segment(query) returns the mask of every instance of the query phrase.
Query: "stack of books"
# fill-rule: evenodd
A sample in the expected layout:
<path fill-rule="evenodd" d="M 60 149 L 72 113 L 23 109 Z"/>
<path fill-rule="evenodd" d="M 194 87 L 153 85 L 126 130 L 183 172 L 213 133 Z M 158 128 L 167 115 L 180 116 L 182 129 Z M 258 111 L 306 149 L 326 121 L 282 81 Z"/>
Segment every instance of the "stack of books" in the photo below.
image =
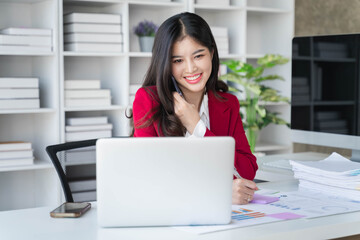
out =
<path fill-rule="evenodd" d="M 123 39 L 121 15 L 117 14 L 81 13 L 71 13 L 64 15 L 64 51 L 95 52 L 123 52 Z"/>
<path fill-rule="evenodd" d="M 349 129 L 348 122 L 346 118 L 342 117 L 341 112 L 337 111 L 317 111 L 314 113 L 315 119 L 314 124 L 315 130 L 322 132 L 334 133 L 339 134 L 347 134 L 349 133 Z"/>
<path fill-rule="evenodd" d="M 65 90 L 64 92 L 65 98 L 65 107 L 78 107 L 111 106 L 111 94 L 109 89 L 101 89 L 101 84 L 100 80 L 65 80 L 64 86 Z"/>
<path fill-rule="evenodd" d="M 136 92 L 139 91 L 137 90 L 143 86 L 140 84 L 131 84 L 129 89 L 130 103 L 131 106 L 134 101 Z"/>
<path fill-rule="evenodd" d="M 65 134 L 65 138 L 66 142 L 94 139 L 106 137 L 112 137 L 112 129 L 113 127 L 111 123 L 108 123 L 108 119 L 105 115 L 101 117 L 90 117 L 68 118 L 66 119 Z M 70 161 L 69 159 L 66 161 Z M 76 151 L 73 152 L 76 153 Z"/>
<path fill-rule="evenodd" d="M 309 82 L 307 78 L 305 77 L 292 77 L 292 86 L 293 84 L 292 91 L 292 102 L 299 102 L 310 101 L 310 91 Z"/>
<path fill-rule="evenodd" d="M 0 109 L 33 109 L 40 108 L 39 89 L 39 78 L 0 78 Z"/>
<path fill-rule="evenodd" d="M 3 52 L 15 52 L 13 51 L 22 52 L 47 53 L 52 52 L 52 46 L 53 42 L 52 37 L 52 29 L 32 28 L 19 28 L 11 27 L 0 30 L 0 51 Z"/>
<path fill-rule="evenodd" d="M 346 44 L 342 43 L 321 42 L 316 42 L 318 43 L 315 43 L 315 55 L 320 57 L 331 58 L 344 58 L 348 57 L 348 49 Z"/>
<path fill-rule="evenodd" d="M 212 26 L 210 27 L 216 43 L 218 49 L 219 55 L 224 55 L 229 54 L 229 46 L 228 29 L 225 27 L 216 27 Z"/>
<path fill-rule="evenodd" d="M 332 153 L 330 156 L 323 160 L 319 161 L 289 161 L 294 172 L 294 177 L 299 180 L 299 188 L 303 188 L 342 198 L 345 198 L 353 200 L 360 201 L 360 193 L 359 189 L 360 183 L 360 163 L 351 161 L 348 159 L 336 153 Z"/>
<path fill-rule="evenodd" d="M 10 166 L 25 165 L 29 165 L 33 164 L 34 160 L 32 145 L 30 142 L 27 142 L 19 141 L 17 142 L 0 142 L 0 167 Z"/>

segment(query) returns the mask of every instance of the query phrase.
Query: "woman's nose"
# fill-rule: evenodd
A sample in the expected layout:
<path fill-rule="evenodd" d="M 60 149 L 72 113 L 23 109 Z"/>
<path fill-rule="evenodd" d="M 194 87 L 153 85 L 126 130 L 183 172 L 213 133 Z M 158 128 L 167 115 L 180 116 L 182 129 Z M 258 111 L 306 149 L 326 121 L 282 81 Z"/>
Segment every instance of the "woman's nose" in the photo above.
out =
<path fill-rule="evenodd" d="M 188 69 L 186 69 L 188 73 L 192 73 L 197 70 L 197 68 L 196 64 L 192 61 L 188 61 L 187 68 Z"/>

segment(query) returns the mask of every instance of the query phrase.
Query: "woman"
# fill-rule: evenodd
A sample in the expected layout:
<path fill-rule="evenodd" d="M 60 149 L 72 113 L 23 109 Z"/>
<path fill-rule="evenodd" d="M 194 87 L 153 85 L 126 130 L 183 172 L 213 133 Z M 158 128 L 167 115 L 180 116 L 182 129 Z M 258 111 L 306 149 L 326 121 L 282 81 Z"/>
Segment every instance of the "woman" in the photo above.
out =
<path fill-rule="evenodd" d="M 252 200 L 254 192 L 257 188 L 255 183 L 251 181 L 255 176 L 257 168 L 256 159 L 252 154 L 245 135 L 239 112 L 239 103 L 236 97 L 228 93 L 226 84 L 218 80 L 219 58 L 214 38 L 208 25 L 200 16 L 186 12 L 169 18 L 158 29 L 153 47 L 151 63 L 142 86 L 136 94 L 133 105 L 134 137 L 177 136 L 195 137 L 220 136 L 232 136 L 236 142 L 235 167 L 242 178 L 234 178 L 233 183 L 233 204 L 245 204 Z M 180 89 L 176 91 L 174 84 Z"/>

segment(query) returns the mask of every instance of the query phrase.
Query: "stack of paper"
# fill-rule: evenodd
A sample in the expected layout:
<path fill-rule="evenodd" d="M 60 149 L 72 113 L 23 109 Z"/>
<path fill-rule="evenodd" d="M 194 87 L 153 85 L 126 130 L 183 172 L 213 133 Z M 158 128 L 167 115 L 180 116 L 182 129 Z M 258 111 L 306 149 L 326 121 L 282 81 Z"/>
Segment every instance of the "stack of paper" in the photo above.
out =
<path fill-rule="evenodd" d="M 71 118 L 67 118 L 66 121 L 67 124 L 65 128 L 65 138 L 67 142 L 73 141 L 77 141 L 91 139 L 95 139 L 105 137 L 112 137 L 112 129 L 113 127 L 111 123 L 108 123 L 108 118 L 105 116 L 101 117 L 91 117 Z M 66 161 L 81 160 L 79 157 L 78 159 L 80 148 L 79 151 L 68 151 Z M 94 149 L 80 149 L 84 152 L 90 151 L 94 151 Z M 83 161 L 88 161 L 86 155 Z M 92 156 L 89 152 L 87 156 Z"/>
<path fill-rule="evenodd" d="M 105 52 L 123 52 L 123 43 L 122 26 L 121 15 L 116 14 L 81 13 L 72 13 L 64 15 L 64 51 Z"/>
<path fill-rule="evenodd" d="M 210 27 L 216 43 L 218 49 L 219 55 L 222 55 L 229 54 L 229 46 L 228 29 L 225 27 L 218 27 L 212 26 Z"/>
<path fill-rule="evenodd" d="M 0 78 L 0 109 L 33 109 L 40 108 L 39 89 L 39 78 Z"/>
<path fill-rule="evenodd" d="M 294 172 L 294 177 L 299 179 L 299 187 L 305 188 L 350 199 L 360 201 L 360 163 L 351 161 L 348 159 L 336 153 L 332 153 L 328 158 L 320 161 L 294 161 L 290 160 L 290 163 Z"/>
<path fill-rule="evenodd" d="M 65 87 L 65 107 L 83 107 L 106 106 L 111 106 L 111 95 L 109 89 L 100 89 L 100 80 L 65 80 L 64 89 Z"/>
<path fill-rule="evenodd" d="M 135 98 L 135 95 L 139 88 L 141 88 L 142 85 L 140 84 L 131 84 L 129 89 L 130 101 L 131 106 Z"/>
<path fill-rule="evenodd" d="M 19 51 L 24 52 L 45 53 L 50 53 L 52 50 L 52 29 L 32 28 L 18 28 L 10 27 L 12 28 L 7 28 L 0 30 L 0 52 L 10 52 Z"/>
<path fill-rule="evenodd" d="M 32 146 L 30 142 L 24 142 L 20 141 L 18 142 L 0 142 L 0 167 L 11 166 L 22 165 L 26 165 L 33 164 L 34 157 L 33 156 L 33 151 Z"/>

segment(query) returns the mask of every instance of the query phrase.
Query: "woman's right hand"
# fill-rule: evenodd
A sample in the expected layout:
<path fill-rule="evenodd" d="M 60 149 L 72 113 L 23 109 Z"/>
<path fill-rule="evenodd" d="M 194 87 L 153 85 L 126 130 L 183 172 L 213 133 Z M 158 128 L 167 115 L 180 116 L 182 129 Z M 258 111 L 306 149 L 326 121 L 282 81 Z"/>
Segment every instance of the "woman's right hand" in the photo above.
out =
<path fill-rule="evenodd" d="M 175 113 L 189 133 L 192 134 L 196 126 L 200 119 L 200 116 L 194 104 L 189 103 L 176 92 L 173 93 L 174 99 L 174 107 Z"/>

